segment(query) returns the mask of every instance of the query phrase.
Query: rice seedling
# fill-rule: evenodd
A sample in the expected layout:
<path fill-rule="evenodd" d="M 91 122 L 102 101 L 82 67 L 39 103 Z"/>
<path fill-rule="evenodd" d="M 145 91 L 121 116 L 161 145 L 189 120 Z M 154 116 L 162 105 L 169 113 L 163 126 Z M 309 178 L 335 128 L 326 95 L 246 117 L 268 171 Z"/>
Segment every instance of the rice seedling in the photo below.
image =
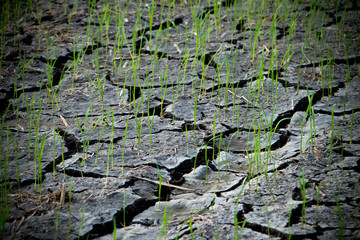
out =
<path fill-rule="evenodd" d="M 317 224 L 318 208 L 319 206 L 320 193 L 323 182 L 321 181 L 318 186 L 317 194 L 316 203 L 316 207 L 315 218 L 314 223 L 315 221 L 315 227 Z"/>
<path fill-rule="evenodd" d="M 54 79 L 52 75 L 52 71 L 56 62 L 56 59 L 50 66 L 48 63 L 47 67 L 46 72 L 48 80 L 48 84 L 46 84 L 46 89 L 48 93 L 48 103 L 51 103 L 51 107 L 53 111 L 54 109 L 54 103 L 55 101 L 56 109 L 59 110 L 60 110 L 59 104 L 56 96 L 57 92 L 55 88 L 54 87 Z"/>
<path fill-rule="evenodd" d="M 260 31 L 262 24 L 263 20 L 260 19 L 260 13 L 257 21 L 256 28 L 252 37 L 250 37 L 250 44 L 252 60 L 251 61 L 254 65 L 255 63 L 255 52 L 257 44 L 259 40 Z"/>
<path fill-rule="evenodd" d="M 290 240 L 292 237 L 293 232 L 291 230 L 291 222 L 293 206 L 291 203 L 289 212 L 288 216 L 289 214 L 288 221 L 288 228 L 289 230 L 288 237 L 289 235 L 288 240 Z"/>
<path fill-rule="evenodd" d="M 328 50 L 327 53 L 327 70 L 328 88 L 328 103 L 330 104 L 331 97 L 333 94 L 333 86 L 334 74 L 334 70 L 333 57 L 331 55 L 331 51 Z"/>
<path fill-rule="evenodd" d="M 5 42 L 5 29 L 10 18 L 10 0 L 5 0 L 7 1 L 3 2 L 1 9 L 3 14 L 1 14 L 1 44 L 3 45 Z"/>
<path fill-rule="evenodd" d="M 154 0 L 152 0 L 151 3 L 152 4 L 147 4 L 148 9 L 149 21 L 149 45 L 151 48 L 152 44 L 152 32 L 154 16 L 154 12 L 156 8 L 156 5 Z"/>
<path fill-rule="evenodd" d="M 37 7 L 37 14 L 38 30 L 38 50 L 42 49 L 41 48 L 41 26 L 42 14 L 42 10 Z"/>
<path fill-rule="evenodd" d="M 186 143 L 187 155 L 189 155 L 189 147 L 188 132 L 187 125 L 185 124 L 186 139 Z"/>
<path fill-rule="evenodd" d="M 354 109 L 353 107 L 351 116 L 350 131 L 350 140 L 349 145 L 351 148 L 352 140 L 353 129 L 354 117 Z"/>
<path fill-rule="evenodd" d="M 260 129 L 256 130 L 254 128 L 253 137 L 253 142 L 251 146 L 251 149 L 247 149 L 247 153 L 249 164 L 248 162 L 249 168 L 249 174 L 252 178 L 252 183 L 254 183 L 254 179 L 256 178 L 256 191 L 258 191 L 258 184 L 259 178 L 257 177 L 259 173 L 263 172 L 262 158 L 261 153 L 261 131 Z M 251 154 L 248 152 L 252 152 Z"/>
<path fill-rule="evenodd" d="M 78 7 L 78 0 L 75 0 L 74 5 L 73 3 L 71 11 L 68 17 L 68 28 L 67 30 L 69 34 L 70 29 L 70 25 L 72 17 L 76 12 Z"/>
<path fill-rule="evenodd" d="M 302 227 L 306 226 L 306 202 L 307 200 L 305 190 L 306 192 L 306 184 L 307 180 L 305 178 L 304 173 L 304 169 L 302 169 L 302 177 L 299 176 L 299 182 L 302 198 L 303 199 L 301 215 L 301 225 Z"/>
<path fill-rule="evenodd" d="M 73 180 L 72 178 L 69 184 L 68 196 L 69 198 L 68 203 L 69 201 L 69 220 L 68 224 L 67 239 L 69 239 L 69 237 L 71 229 L 71 215 L 72 217 L 71 213 L 72 209 L 71 202 L 72 190 Z"/>
<path fill-rule="evenodd" d="M 109 4 L 106 4 L 103 18 L 105 22 L 105 29 L 106 45 L 106 51 L 109 41 L 109 32 L 110 24 L 112 20 L 111 10 Z M 106 55 L 105 62 L 105 67 L 106 65 L 106 61 L 108 57 L 108 55 Z"/>
<path fill-rule="evenodd" d="M 236 240 L 241 238 L 241 235 L 246 224 L 248 220 L 246 218 L 242 223 L 242 225 L 239 233 L 239 222 L 240 224 L 238 217 L 238 209 L 240 198 L 244 191 L 246 186 L 249 182 L 250 179 L 249 176 L 247 178 L 246 176 L 242 182 L 241 188 L 237 196 L 235 203 L 234 220 L 234 235 L 233 239 Z"/>
<path fill-rule="evenodd" d="M 281 62 L 280 67 L 283 67 L 285 64 L 285 75 L 287 74 L 288 66 L 288 62 L 290 62 L 292 58 L 294 53 L 295 47 L 292 47 L 291 53 L 290 51 L 290 47 L 291 49 L 290 45 L 289 45 Z M 287 99 L 287 81 L 285 81 L 285 83 L 286 97 Z"/>
<path fill-rule="evenodd" d="M 58 206 L 57 209 L 56 214 L 55 229 L 54 240 L 56 240 L 58 235 L 59 224 L 60 210 L 60 206 Z"/>
<path fill-rule="evenodd" d="M 1 39 L 0 54 L 0 72 L 1 72 L 3 60 L 4 49 L 6 44 L 7 44 L 7 42 L 3 42 L 3 41 L 2 37 L 3 38 L 1 35 Z"/>
<path fill-rule="evenodd" d="M 312 147 L 316 146 L 316 142 L 315 138 L 316 134 L 315 117 L 315 113 L 313 108 L 312 105 L 313 100 L 315 93 L 314 91 L 312 95 L 310 95 L 308 88 L 307 90 L 308 106 L 305 115 L 305 117 L 309 116 L 310 133 L 308 138 L 306 142 L 307 145 L 310 140 Z"/>
<path fill-rule="evenodd" d="M 123 210 L 122 208 L 123 214 L 123 227 L 126 227 L 126 217 L 125 219 L 126 215 L 126 196 L 125 187 L 123 190 Z"/>
<path fill-rule="evenodd" d="M 96 155 L 94 165 L 95 167 L 97 164 L 98 154 L 100 150 L 100 149 L 103 145 L 102 143 L 101 145 L 102 136 L 106 127 L 106 125 L 104 124 L 102 128 L 100 133 L 98 142 L 96 151 Z M 113 125 L 113 120 L 114 118 L 112 117 L 111 131 L 111 135 L 110 144 L 113 144 L 113 130 L 114 132 Z M 110 113 L 109 112 L 104 121 L 105 122 L 106 122 L 106 124 Z M 113 162 L 112 163 L 113 165 Z"/>
<path fill-rule="evenodd" d="M 189 221 L 189 226 L 191 237 L 191 239 L 194 239 L 195 237 L 193 229 L 193 219 L 191 215 Z"/>
<path fill-rule="evenodd" d="M 236 240 L 241 239 L 241 236 L 247 222 L 247 219 L 243 220 L 245 221 L 239 222 L 238 220 L 238 218 L 237 214 L 234 214 L 234 227 L 235 225 L 234 231 L 234 235 L 233 239 Z M 239 228 L 239 223 L 241 223 L 243 224 L 240 227 L 240 231 Z"/>
<path fill-rule="evenodd" d="M 194 107 L 193 120 L 194 118 L 193 122 L 193 126 L 194 142 L 194 146 L 196 146 L 196 118 L 197 102 L 197 96 L 198 98 L 197 93 L 195 89 L 195 95 L 194 93 L 195 98 Z"/>
<path fill-rule="evenodd" d="M 212 140 L 213 144 L 212 148 L 215 149 L 215 140 L 214 142 L 216 135 L 216 108 L 214 108 L 213 124 L 213 133 Z M 212 159 L 215 159 L 215 151 L 213 151 Z"/>
<path fill-rule="evenodd" d="M 21 143 L 17 143 L 14 138 L 14 135 L 10 130 L 8 125 L 7 130 L 7 135 L 10 134 L 12 144 L 15 154 L 15 160 L 14 158 L 13 162 L 16 162 L 16 177 L 18 188 L 19 197 L 21 194 L 21 189 L 20 191 L 21 184 L 20 180 L 19 167 L 19 157 L 21 150 Z M 10 145 L 10 142 L 7 143 Z M 8 142 L 8 138 L 7 136 L 7 140 Z"/>
<path fill-rule="evenodd" d="M 135 112 L 135 125 L 136 137 L 136 141 L 137 145 L 140 145 L 142 137 L 142 130 L 144 118 L 144 114 L 143 107 L 140 111 L 140 106 L 143 106 L 143 96 L 142 96 L 140 101 L 139 102 Z M 141 114 L 138 112 L 142 112 Z"/>
<path fill-rule="evenodd" d="M 80 237 L 82 234 L 82 229 L 84 222 L 84 217 L 86 208 L 86 204 L 85 206 L 84 204 L 81 216 L 79 229 L 79 233 L 78 233 Z"/>
<path fill-rule="evenodd" d="M 344 227 L 344 222 L 341 209 L 339 202 L 338 195 L 337 197 L 334 193 L 334 197 L 336 204 L 337 209 L 337 213 L 339 220 L 339 228 L 338 239 L 343 239 L 344 230 L 345 226 Z"/>
<path fill-rule="evenodd" d="M 39 191 L 41 196 L 42 187 L 41 186 L 43 177 L 42 174 L 43 170 L 42 167 L 42 163 L 41 161 L 45 144 L 46 138 L 46 134 L 43 134 L 41 139 L 39 135 L 40 133 L 40 122 L 41 114 L 43 106 L 43 101 L 44 100 L 40 99 L 40 105 L 39 109 L 35 109 L 34 101 L 33 103 L 32 101 L 33 114 L 35 118 L 34 121 L 35 134 L 34 147 L 34 170 L 35 184 L 35 188 Z M 37 116 L 36 112 L 38 112 Z M 30 151 L 30 147 L 29 145 L 29 149 Z M 31 138 L 31 136 L 28 137 Z"/>
<path fill-rule="evenodd" d="M 123 138 L 123 144 L 122 159 L 122 167 L 121 176 L 125 175 L 124 174 L 124 163 L 125 159 L 124 156 L 125 158 L 126 140 L 127 133 L 129 122 L 129 116 L 126 121 L 125 130 Z M 125 195 L 125 192 L 124 193 Z"/>
<path fill-rule="evenodd" d="M 360 178 L 359 176 L 356 182 L 355 189 L 356 197 L 360 196 L 359 195 L 359 188 Z M 359 211 L 359 204 L 356 204 L 355 211 L 357 214 Z M 356 217 L 355 222 L 358 226 L 359 222 L 358 223 L 359 219 L 357 218 Z"/>
<path fill-rule="evenodd" d="M 41 162 L 45 145 L 46 138 L 46 134 L 43 135 L 41 139 L 40 145 L 39 146 L 39 141 L 40 139 L 38 135 L 40 133 L 36 132 L 35 143 L 35 150 L 34 148 L 35 157 L 34 155 L 35 163 L 35 186 L 39 191 L 41 196 L 42 188 L 42 180 L 43 178 L 42 173 L 43 171 L 42 166 L 42 162 Z"/>
<path fill-rule="evenodd" d="M 56 146 L 58 135 L 55 129 L 55 128 L 54 126 L 53 133 L 53 139 L 54 137 L 53 146 L 53 180 L 55 180 L 56 164 L 55 157 L 56 159 Z M 59 139 L 61 139 L 60 137 Z"/>
<path fill-rule="evenodd" d="M 148 116 L 149 132 L 149 155 L 151 155 L 152 139 L 152 131 L 154 120 L 155 113 L 155 109 L 154 107 L 153 112 L 151 117 L 151 121 L 150 118 L 150 113 L 148 110 Z"/>
<path fill-rule="evenodd" d="M 222 3 L 217 1 L 213 1 L 214 17 L 215 27 L 217 34 L 219 34 L 220 35 L 222 31 L 221 22 L 221 9 Z"/>
<path fill-rule="evenodd" d="M 3 136 L 1 136 L 0 139 L 0 163 L 2 168 L 1 175 L 1 180 L 2 184 L 0 184 L 0 221 L 1 237 L 5 239 L 5 224 L 9 214 L 10 213 L 11 205 L 8 201 L 8 195 L 11 191 L 11 189 L 9 183 L 7 171 L 8 167 L 8 160 L 9 162 L 8 155 L 8 149 L 3 149 Z M 4 115 L 1 120 L 0 130 L 1 134 L 3 131 L 5 118 L 8 112 L 10 105 L 9 103 Z M 9 128 L 7 125 L 6 141 L 7 145 L 9 142 Z"/>
<path fill-rule="evenodd" d="M 162 187 L 162 177 L 161 172 L 158 166 L 157 167 L 159 179 L 159 185 L 158 192 L 158 196 L 159 202 L 158 200 L 159 211 L 160 209 L 161 193 Z"/>
<path fill-rule="evenodd" d="M 120 5 L 118 11 L 117 23 L 118 29 L 115 36 L 115 42 L 116 44 L 114 48 L 114 57 L 116 56 L 118 52 L 121 54 L 123 49 L 124 40 L 126 39 L 126 36 L 124 32 L 125 30 L 124 31 L 125 14 L 121 14 L 123 13 L 123 10 L 125 13 L 127 12 L 128 5 L 124 10 L 121 9 L 121 7 Z M 120 67 L 121 65 L 121 61 L 118 68 L 121 69 Z M 117 61 L 114 61 L 114 65 L 116 62 Z"/>
<path fill-rule="evenodd" d="M 304 120 L 306 119 L 302 119 L 301 116 L 297 115 L 297 117 L 299 121 L 301 130 L 300 135 L 300 144 L 299 149 L 300 153 L 303 153 L 303 120 Z"/>
<path fill-rule="evenodd" d="M 113 238 L 112 236 L 113 240 L 117 239 L 116 238 L 116 227 L 117 229 L 116 219 L 117 218 L 113 217 Z"/>
<path fill-rule="evenodd" d="M 167 76 L 168 66 L 167 66 L 165 71 L 162 77 L 160 77 L 161 91 L 161 96 L 162 94 L 161 98 L 160 113 L 160 117 L 163 118 L 163 105 L 165 98 L 166 93 L 168 85 L 168 78 Z M 163 83 L 164 79 L 166 81 L 164 85 Z"/>
<path fill-rule="evenodd" d="M 268 204 L 265 200 L 266 217 L 267 227 L 267 233 L 269 238 L 271 237 L 270 232 L 270 224 L 269 215 Z"/>
<path fill-rule="evenodd" d="M 114 111 L 110 111 L 112 112 L 109 112 L 108 117 L 111 113 L 111 131 L 110 142 L 107 153 L 107 167 L 106 172 L 105 189 L 107 185 L 107 178 L 109 173 L 110 163 L 110 156 L 111 158 L 111 167 L 113 170 L 114 166 L 114 161 L 113 157 L 114 143 L 113 138 L 114 140 Z M 105 121 L 106 123 L 106 119 L 107 119 L 106 117 Z"/>
<path fill-rule="evenodd" d="M 83 139 L 83 144 L 84 148 L 83 150 L 84 156 L 83 160 L 87 159 L 87 153 L 88 145 L 89 145 L 87 140 L 89 139 L 86 140 L 87 130 L 85 133 L 85 129 L 83 132 L 83 129 L 79 120 L 77 116 L 76 115 L 77 124 L 82 135 Z M 89 110 L 90 110 L 89 108 L 86 110 L 84 122 L 84 126 L 87 127 L 88 123 L 87 120 L 88 122 Z"/>
<path fill-rule="evenodd" d="M 334 139 L 334 110 L 336 106 L 336 105 L 335 103 L 332 107 L 331 124 L 331 130 L 330 134 L 331 133 L 330 139 L 329 156 L 329 167 L 331 173 L 332 159 L 332 155 Z"/>

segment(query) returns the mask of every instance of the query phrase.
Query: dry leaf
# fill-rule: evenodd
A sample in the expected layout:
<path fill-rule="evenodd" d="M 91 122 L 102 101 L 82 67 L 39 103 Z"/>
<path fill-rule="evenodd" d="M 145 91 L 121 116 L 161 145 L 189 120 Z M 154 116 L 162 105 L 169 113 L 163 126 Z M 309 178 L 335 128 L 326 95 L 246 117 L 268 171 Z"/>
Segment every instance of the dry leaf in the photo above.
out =
<path fill-rule="evenodd" d="M 63 123 L 66 127 L 69 127 L 69 125 L 66 120 L 62 115 L 59 115 Z"/>
<path fill-rule="evenodd" d="M 176 49 L 179 54 L 181 54 L 182 53 L 177 44 L 175 42 L 173 45 Z"/>
<path fill-rule="evenodd" d="M 65 203 L 65 196 L 66 192 L 65 189 L 66 191 L 65 184 L 62 184 L 61 190 L 60 201 L 60 206 L 64 205 Z"/>

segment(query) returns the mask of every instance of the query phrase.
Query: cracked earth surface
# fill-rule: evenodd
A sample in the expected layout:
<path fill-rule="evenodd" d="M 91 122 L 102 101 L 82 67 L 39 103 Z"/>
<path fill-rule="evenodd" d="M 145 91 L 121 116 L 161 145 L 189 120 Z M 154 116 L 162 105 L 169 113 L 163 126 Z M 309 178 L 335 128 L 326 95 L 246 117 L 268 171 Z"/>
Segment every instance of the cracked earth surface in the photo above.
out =
<path fill-rule="evenodd" d="M 98 19 L 90 17 L 86 1 L 80 1 L 68 27 L 69 15 L 55 8 L 48 10 L 48 1 L 40 1 L 42 32 L 38 35 L 38 17 L 35 13 L 17 35 L 11 26 L 4 32 L 8 42 L 4 45 L 0 91 L 3 126 L 1 131 L 2 157 L 2 194 L 5 185 L 12 190 L 7 197 L 11 207 L 5 225 L 5 239 L 112 239 L 115 228 L 116 239 L 156 239 L 162 236 L 171 239 L 290 239 L 335 239 L 341 234 L 344 239 L 359 239 L 360 105 L 359 46 L 360 18 L 359 9 L 342 1 L 337 12 L 333 6 L 320 5 L 313 32 L 321 30 L 320 45 L 313 39 L 306 40 L 305 16 L 310 13 L 310 3 L 299 1 L 296 31 L 290 36 L 291 23 L 279 24 L 275 30 L 276 50 L 269 44 L 271 19 L 275 10 L 269 5 L 259 36 L 254 60 L 252 56 L 252 40 L 256 31 L 256 23 L 224 18 L 221 33 L 215 30 L 200 32 L 209 37 L 200 54 L 191 8 L 175 2 L 176 12 L 165 3 L 163 12 L 158 4 L 152 24 L 148 16 L 149 4 L 144 2 L 139 6 L 122 1 L 118 3 L 125 10 L 122 49 L 118 50 L 116 16 L 111 20 L 102 38 L 91 41 L 87 38 L 87 27 L 99 29 Z M 195 17 L 215 23 L 214 7 L 203 0 L 197 10 Z M 223 1 L 220 16 L 234 15 L 238 8 L 228 1 Z M 346 34 L 357 33 L 340 45 L 336 39 L 339 21 L 343 21 L 342 29 Z M 18 51 L 29 64 L 21 75 L 14 70 L 20 62 Z M 73 56 L 82 55 L 81 65 L 74 74 Z M 143 12 L 138 29 L 134 28 L 137 18 L 138 7 Z M 159 33 L 166 36 L 158 45 L 151 44 Z M 93 10 L 101 14 L 106 10 L 98 3 Z M 44 145 L 40 160 L 36 160 L 42 141 Z M 277 52 L 278 64 L 273 64 L 273 51 Z M 21 49 L 12 45 L 17 41 L 21 42 Z M 62 2 L 69 9 L 73 9 L 71 3 Z M 47 38 L 55 43 L 47 48 Z M 247 9 L 247 2 L 240 2 L 242 8 Z M 287 58 L 289 46 L 293 57 Z M 49 85 L 54 86 L 55 94 L 51 91 Z M 133 50 L 140 53 L 134 58 Z"/>

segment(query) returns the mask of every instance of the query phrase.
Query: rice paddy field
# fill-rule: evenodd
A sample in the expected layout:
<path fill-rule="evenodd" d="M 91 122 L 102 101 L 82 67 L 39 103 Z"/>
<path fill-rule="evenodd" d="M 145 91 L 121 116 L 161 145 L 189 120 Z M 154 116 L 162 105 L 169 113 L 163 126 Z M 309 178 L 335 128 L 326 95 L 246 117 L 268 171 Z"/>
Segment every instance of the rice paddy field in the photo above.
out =
<path fill-rule="evenodd" d="M 0 227 L 1 239 L 290 239 L 360 239 L 360 63 L 360 3 L 356 0 L 319 1 L 307 0 L 197 0 L 143 1 L 65 0 L 55 1 L 35 0 L 19 1 L 1 0 L 0 97 Z"/>

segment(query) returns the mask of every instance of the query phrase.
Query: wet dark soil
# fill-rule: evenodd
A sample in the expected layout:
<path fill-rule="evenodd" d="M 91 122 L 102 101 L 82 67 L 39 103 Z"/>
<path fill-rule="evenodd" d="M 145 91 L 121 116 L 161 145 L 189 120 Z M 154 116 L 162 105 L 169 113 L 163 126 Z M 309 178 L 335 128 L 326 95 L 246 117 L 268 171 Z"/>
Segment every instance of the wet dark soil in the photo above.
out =
<path fill-rule="evenodd" d="M 38 1 L 38 6 L 29 10 L 25 2 L 20 4 L 18 20 L 11 15 L 2 32 L 2 55 L 0 87 L 1 137 L 1 213 L 3 237 L 7 239 L 112 239 L 116 234 L 116 239 L 333 239 L 359 239 L 360 169 L 360 55 L 359 50 L 360 14 L 357 1 L 338 1 L 340 5 L 319 3 L 313 16 L 310 1 L 299 1 L 295 31 L 290 22 L 278 20 L 272 45 L 270 33 L 271 25 L 276 9 L 270 4 L 260 20 L 256 11 L 254 19 L 264 22 L 257 38 L 256 52 L 252 48 L 257 24 L 245 16 L 234 18 L 236 12 L 250 7 L 247 2 L 224 0 L 220 12 L 222 22 L 218 22 L 214 5 L 202 0 L 194 16 L 188 3 L 175 2 L 175 10 L 166 3 L 158 2 L 151 22 L 149 16 L 150 2 L 131 4 L 126 1 L 116 1 L 126 13 L 115 10 L 108 12 L 112 17 L 107 26 L 99 24 L 107 6 L 99 1 L 90 9 L 87 1 L 80 1 L 75 9 L 72 1 Z M 199 31 L 208 38 L 199 52 L 195 18 L 215 27 Z M 123 16 L 124 28 L 119 39 L 117 18 Z M 311 16 L 314 25 L 310 28 L 305 25 Z M 161 35 L 162 40 L 154 44 L 156 38 Z M 91 34 L 102 36 L 90 39 Z M 136 18 L 140 9 L 142 17 Z M 102 34 L 96 33 L 103 26 Z M 89 12 L 98 13 L 98 18 Z"/>

